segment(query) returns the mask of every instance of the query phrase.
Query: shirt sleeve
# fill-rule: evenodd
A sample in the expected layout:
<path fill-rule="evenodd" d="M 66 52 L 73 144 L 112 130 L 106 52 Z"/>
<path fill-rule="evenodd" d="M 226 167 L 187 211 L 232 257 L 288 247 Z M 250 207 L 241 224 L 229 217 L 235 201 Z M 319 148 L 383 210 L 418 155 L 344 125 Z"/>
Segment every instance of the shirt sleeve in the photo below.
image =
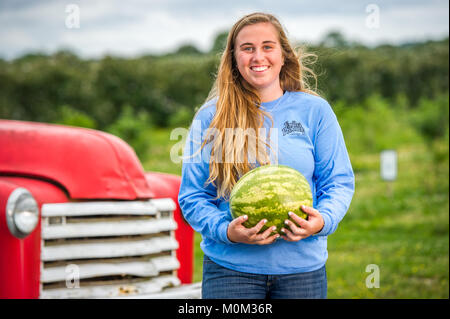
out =
<path fill-rule="evenodd" d="M 194 120 L 192 124 L 187 138 L 183 155 L 182 175 L 178 199 L 182 213 L 186 220 L 195 231 L 199 232 L 202 236 L 222 243 L 235 244 L 227 238 L 227 228 L 232 219 L 227 209 L 219 209 L 218 205 L 219 201 L 216 197 L 217 193 L 216 187 L 210 183 L 206 184 L 209 174 L 209 159 L 211 152 L 211 146 L 207 144 L 200 152 L 200 148 L 207 129 L 209 125 L 211 115 L 207 112 L 200 111 Z"/>
<path fill-rule="evenodd" d="M 339 223 L 343 218 L 349 208 L 354 192 L 355 184 L 353 171 L 346 147 L 343 135 L 336 116 L 328 103 L 324 103 L 319 116 L 317 124 L 314 147 L 315 168 L 313 177 L 315 182 L 316 194 L 316 208 L 320 213 L 324 220 L 324 225 L 321 231 L 315 234 L 319 236 L 327 236 L 333 233 L 337 228 Z"/>

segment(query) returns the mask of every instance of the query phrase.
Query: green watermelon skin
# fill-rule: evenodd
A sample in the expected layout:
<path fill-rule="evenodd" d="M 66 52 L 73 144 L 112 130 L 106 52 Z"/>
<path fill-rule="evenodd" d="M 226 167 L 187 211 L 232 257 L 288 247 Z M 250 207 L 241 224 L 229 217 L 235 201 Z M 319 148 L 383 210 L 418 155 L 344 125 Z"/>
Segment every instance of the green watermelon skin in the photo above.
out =
<path fill-rule="evenodd" d="M 253 169 L 242 176 L 233 188 L 230 197 L 230 205 L 231 213 L 234 218 L 244 215 L 248 215 L 248 220 L 242 224 L 248 228 L 255 226 L 258 222 L 265 218 L 267 222 L 263 227 L 260 232 L 265 231 L 268 227 L 276 226 L 276 232 L 282 235 L 281 228 L 286 227 L 284 220 L 289 219 L 288 212 L 290 211 L 307 220 L 307 214 L 301 210 L 301 205 L 312 207 L 312 194 L 309 184 L 304 176 L 296 170 L 286 165 L 265 165 Z"/>

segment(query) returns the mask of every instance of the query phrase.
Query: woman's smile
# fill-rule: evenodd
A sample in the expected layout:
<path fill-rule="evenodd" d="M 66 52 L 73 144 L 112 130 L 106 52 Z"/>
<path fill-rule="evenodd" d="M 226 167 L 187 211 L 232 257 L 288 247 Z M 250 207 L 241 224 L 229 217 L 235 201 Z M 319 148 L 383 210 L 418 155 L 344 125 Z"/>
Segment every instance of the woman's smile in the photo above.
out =
<path fill-rule="evenodd" d="M 266 65 L 264 66 L 251 66 L 250 69 L 255 72 L 260 73 L 262 73 L 266 71 L 271 67 Z"/>

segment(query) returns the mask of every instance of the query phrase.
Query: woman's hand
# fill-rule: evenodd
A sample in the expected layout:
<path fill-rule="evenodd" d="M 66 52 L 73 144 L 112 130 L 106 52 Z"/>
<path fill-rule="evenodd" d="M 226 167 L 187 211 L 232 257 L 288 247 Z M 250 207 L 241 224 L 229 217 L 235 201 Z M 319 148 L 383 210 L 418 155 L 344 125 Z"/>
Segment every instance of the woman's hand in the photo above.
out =
<path fill-rule="evenodd" d="M 318 232 L 323 228 L 324 224 L 324 220 L 319 211 L 311 207 L 301 205 L 302 210 L 308 215 L 308 221 L 289 211 L 289 215 L 295 222 L 295 223 L 290 220 L 286 220 L 285 223 L 290 229 L 284 228 L 281 229 L 281 231 L 287 234 L 281 237 L 287 241 L 298 241 L 302 239 L 306 238 Z"/>
<path fill-rule="evenodd" d="M 247 220 L 247 216 L 245 215 L 236 218 L 230 222 L 227 231 L 227 235 L 230 241 L 235 242 L 250 244 L 266 245 L 274 242 L 281 235 L 277 234 L 270 236 L 270 235 L 277 227 L 273 226 L 264 231 L 263 233 L 259 234 L 258 233 L 267 221 L 266 219 L 261 220 L 258 224 L 251 228 L 247 228 L 241 224 Z"/>

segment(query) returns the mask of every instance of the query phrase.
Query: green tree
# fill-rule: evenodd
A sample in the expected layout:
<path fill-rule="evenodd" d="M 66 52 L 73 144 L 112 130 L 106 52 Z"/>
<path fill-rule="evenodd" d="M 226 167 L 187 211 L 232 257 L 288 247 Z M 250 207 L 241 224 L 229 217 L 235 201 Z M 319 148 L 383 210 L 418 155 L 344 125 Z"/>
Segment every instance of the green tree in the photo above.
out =
<path fill-rule="evenodd" d="M 216 35 L 214 40 L 213 43 L 210 53 L 215 54 L 221 53 L 225 48 L 227 40 L 228 35 L 228 31 L 222 31 Z"/>
<path fill-rule="evenodd" d="M 151 134 L 151 122 L 147 113 L 143 111 L 141 111 L 136 114 L 130 105 L 124 105 L 117 120 L 106 129 L 106 131 L 121 138 L 126 142 L 132 146 L 141 161 L 145 161 L 148 157 L 148 152 L 149 144 L 148 135 Z"/>
<path fill-rule="evenodd" d="M 181 54 L 194 55 L 198 55 L 203 53 L 194 45 L 192 44 L 185 44 L 181 46 L 176 50 L 175 54 Z"/>

